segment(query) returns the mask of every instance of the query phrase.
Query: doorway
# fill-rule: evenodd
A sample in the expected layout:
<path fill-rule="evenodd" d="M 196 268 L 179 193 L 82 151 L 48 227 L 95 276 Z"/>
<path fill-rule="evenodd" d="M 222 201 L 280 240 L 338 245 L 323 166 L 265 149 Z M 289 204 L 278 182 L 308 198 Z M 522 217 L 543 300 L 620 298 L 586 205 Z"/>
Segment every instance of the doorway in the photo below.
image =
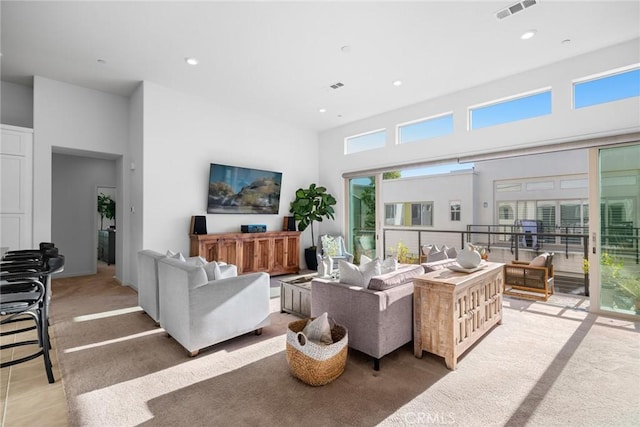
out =
<path fill-rule="evenodd" d="M 640 315 L 640 264 L 639 243 L 640 211 L 639 207 L 640 195 L 640 144 L 598 149 L 598 184 L 600 236 L 598 250 L 593 252 L 598 256 L 599 284 L 599 310 L 614 312 L 620 314 Z"/>
<path fill-rule="evenodd" d="M 97 247 L 97 260 L 105 263 L 109 266 L 115 264 L 116 242 L 116 188 L 111 186 L 96 186 L 96 201 L 97 205 L 96 214 L 99 221 L 97 229 L 98 240 Z"/>
<path fill-rule="evenodd" d="M 370 258 L 375 258 L 376 254 L 376 248 L 377 234 L 376 236 L 377 222 L 376 208 L 377 192 L 376 187 L 377 176 L 353 177 L 347 180 L 349 205 L 348 216 L 349 231 L 348 242 L 350 251 L 354 254 L 354 263 L 359 264 L 361 255 L 365 255 Z"/>
<path fill-rule="evenodd" d="M 51 208 L 51 239 L 65 256 L 65 270 L 58 276 L 65 277 L 96 274 L 97 268 L 98 229 L 100 225 L 100 218 L 97 212 L 97 201 L 98 187 L 110 187 L 114 192 L 118 184 L 119 161 L 115 158 L 88 157 L 86 152 L 75 153 L 71 149 L 63 152 L 52 152 Z M 121 197 L 117 190 L 114 196 Z M 108 227 L 106 220 L 103 226 Z"/>

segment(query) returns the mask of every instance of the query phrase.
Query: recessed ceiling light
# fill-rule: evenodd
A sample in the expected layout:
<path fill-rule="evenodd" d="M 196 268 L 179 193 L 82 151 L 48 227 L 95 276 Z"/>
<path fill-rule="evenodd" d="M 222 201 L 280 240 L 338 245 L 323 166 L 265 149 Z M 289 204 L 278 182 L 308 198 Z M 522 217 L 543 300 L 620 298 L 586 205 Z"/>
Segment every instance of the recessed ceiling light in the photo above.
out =
<path fill-rule="evenodd" d="M 320 108 L 319 111 L 321 113 L 325 113 L 327 110 L 324 108 Z"/>
<path fill-rule="evenodd" d="M 188 64 L 193 66 L 198 65 L 199 61 L 196 58 L 188 57 L 186 59 L 185 57 L 185 62 Z"/>
<path fill-rule="evenodd" d="M 341 47 L 341 51 L 346 54 L 350 53 L 351 49 L 352 48 L 348 45 L 346 45 Z"/>
<path fill-rule="evenodd" d="M 522 40 L 526 40 L 530 39 L 536 35 L 537 31 L 538 30 L 533 29 L 531 30 L 529 30 L 522 34 L 521 37 Z"/>
<path fill-rule="evenodd" d="M 97 59 L 97 63 L 98 63 L 102 65 L 106 64 L 107 61 L 103 59 L 99 58 L 101 59 Z"/>
<path fill-rule="evenodd" d="M 566 39 L 562 40 L 561 44 L 567 44 L 571 43 L 571 39 Z"/>
<path fill-rule="evenodd" d="M 393 85 L 397 87 L 401 86 L 404 83 L 400 80 L 395 80 L 394 82 L 393 80 Z"/>

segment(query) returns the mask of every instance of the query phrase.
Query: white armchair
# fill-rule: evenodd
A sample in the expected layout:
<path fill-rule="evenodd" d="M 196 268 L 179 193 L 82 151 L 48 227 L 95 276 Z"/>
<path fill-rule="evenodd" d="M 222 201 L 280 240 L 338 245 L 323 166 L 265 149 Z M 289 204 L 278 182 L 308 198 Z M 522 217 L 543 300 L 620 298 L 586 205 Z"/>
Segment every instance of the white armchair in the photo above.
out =
<path fill-rule="evenodd" d="M 259 335 L 263 327 L 270 323 L 269 314 L 270 282 L 269 275 L 265 273 L 255 273 L 209 281 L 204 267 L 183 262 L 170 258 L 165 258 L 158 261 L 160 324 L 167 332 L 173 338 L 189 352 L 191 356 L 196 356 L 201 349 L 252 331 Z"/>
<path fill-rule="evenodd" d="M 160 320 L 160 314 L 158 282 L 158 261 L 167 257 L 167 255 L 153 250 L 142 250 L 137 253 L 137 270 L 138 276 L 137 281 L 138 303 L 143 310 L 158 324 Z M 228 263 L 227 265 L 220 265 L 221 273 L 224 277 L 231 276 L 237 276 L 237 267 Z M 189 257 L 186 262 L 195 263 L 199 257 Z"/>
<path fill-rule="evenodd" d="M 326 234 L 319 236 L 316 252 L 317 261 L 319 266 L 322 265 L 323 256 L 329 257 L 332 261 L 333 266 L 328 269 L 330 270 L 335 269 L 338 265 L 337 261 L 342 260 L 349 262 L 353 262 L 354 257 L 352 253 L 347 252 L 343 236 L 334 236 Z M 331 272 L 323 272 L 326 274 Z"/>

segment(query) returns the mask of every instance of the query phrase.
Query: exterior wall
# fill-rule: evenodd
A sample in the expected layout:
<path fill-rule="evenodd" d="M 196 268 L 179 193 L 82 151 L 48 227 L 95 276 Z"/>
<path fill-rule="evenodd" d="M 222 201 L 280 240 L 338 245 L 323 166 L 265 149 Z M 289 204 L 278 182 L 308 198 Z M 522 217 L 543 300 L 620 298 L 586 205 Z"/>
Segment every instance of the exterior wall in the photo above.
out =
<path fill-rule="evenodd" d="M 571 141 L 636 132 L 640 129 L 640 104 L 635 98 L 574 110 L 571 101 L 571 80 L 640 62 L 640 39 L 635 39 L 628 42 L 546 66 L 504 79 L 358 121 L 320 133 L 320 180 L 330 191 L 339 196 L 339 204 L 343 202 L 342 185 L 342 174 L 384 168 L 393 169 L 397 166 L 450 160 L 526 147 L 541 147 Z M 468 132 L 466 126 L 467 110 L 469 106 L 546 87 L 552 87 L 552 110 L 554 114 Z M 454 134 L 427 141 L 395 146 L 395 128 L 397 124 L 442 113 L 452 110 L 454 117 Z M 344 156 L 344 138 L 380 128 L 387 128 L 387 145 L 383 148 Z M 344 216 L 340 213 L 335 222 L 346 226 Z"/>
<path fill-rule="evenodd" d="M 478 179 L 471 170 L 447 174 L 391 180 L 384 180 L 382 186 L 382 207 L 387 203 L 412 202 L 433 202 L 433 226 L 424 228 L 436 230 L 466 230 L 466 224 L 474 223 L 474 181 Z M 426 240 L 417 241 L 419 234 L 414 231 L 404 232 L 397 231 L 388 234 L 384 244 L 385 253 L 396 247 L 400 241 L 409 248 L 411 253 L 415 253 L 420 243 L 424 244 L 436 241 L 441 245 L 440 240 L 453 236 L 435 236 L 431 233 L 421 233 Z M 450 201 L 461 201 L 461 221 L 450 221 Z M 405 227 L 388 226 L 383 227 L 397 229 Z M 406 227 L 409 230 L 415 230 L 415 227 Z M 384 220 L 384 213 L 379 217 Z M 441 191 L 444 187 L 448 191 Z"/>

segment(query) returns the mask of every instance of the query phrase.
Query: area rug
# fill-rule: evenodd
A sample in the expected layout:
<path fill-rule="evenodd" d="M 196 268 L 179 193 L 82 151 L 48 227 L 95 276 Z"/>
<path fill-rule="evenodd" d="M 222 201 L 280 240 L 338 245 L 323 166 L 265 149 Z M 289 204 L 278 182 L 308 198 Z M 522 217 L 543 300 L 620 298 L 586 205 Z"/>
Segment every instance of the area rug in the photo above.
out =
<path fill-rule="evenodd" d="M 69 418 L 71 426 L 213 426 L 217 425 L 286 426 L 382 426 L 439 424 L 473 426 L 640 425 L 640 324 L 594 316 L 585 311 L 506 298 L 503 305 L 504 320 L 463 355 L 455 372 L 447 369 L 442 358 L 425 353 L 421 359 L 415 358 L 410 343 L 381 359 L 381 371 L 373 371 L 371 358 L 350 349 L 344 374 L 323 387 L 310 387 L 290 375 L 285 356 L 286 325 L 297 317 L 279 312 L 279 299 L 272 299 L 271 323 L 260 336 L 248 334 L 204 350 L 194 359 L 138 308 L 136 291 L 109 280 L 96 281 L 78 278 L 55 281 L 52 315 L 63 382 L 69 406 Z"/>

